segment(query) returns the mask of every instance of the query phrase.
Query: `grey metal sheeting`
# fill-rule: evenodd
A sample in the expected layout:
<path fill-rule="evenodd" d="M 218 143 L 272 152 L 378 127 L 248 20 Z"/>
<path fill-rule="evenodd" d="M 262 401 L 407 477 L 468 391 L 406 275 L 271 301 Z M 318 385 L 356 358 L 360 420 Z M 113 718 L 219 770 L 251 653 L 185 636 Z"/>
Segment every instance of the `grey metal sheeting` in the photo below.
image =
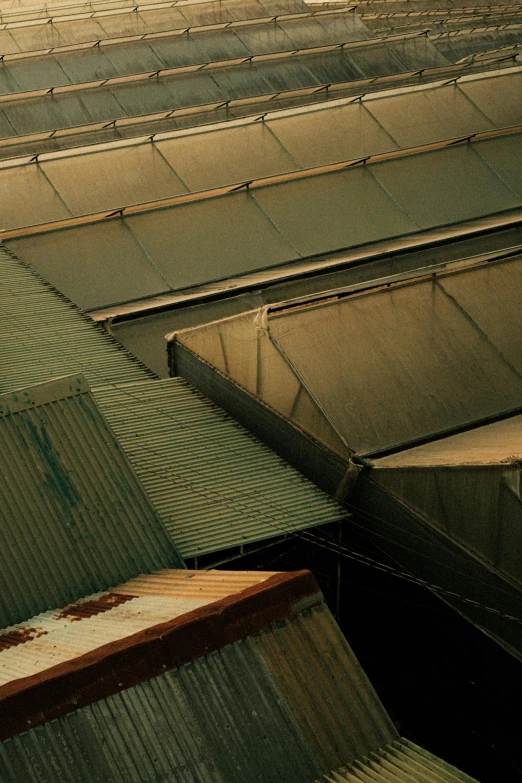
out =
<path fill-rule="evenodd" d="M 227 415 L 181 380 L 155 381 L 150 374 L 99 327 L 92 323 L 35 275 L 12 258 L 4 250 L 0 253 L 2 320 L 0 342 L 4 358 L 0 391 L 8 391 L 75 370 L 84 373 L 89 380 L 95 397 L 131 464 L 138 473 L 157 512 L 177 544 L 178 537 L 185 557 L 284 535 L 289 532 L 341 519 L 344 513 L 340 507 L 238 425 Z"/>
<path fill-rule="evenodd" d="M 255 783 L 284 780 L 290 783 L 311 783 L 324 772 L 379 749 L 397 738 L 396 731 L 327 608 L 324 604 L 253 636 L 249 636 L 202 658 L 3 742 L 0 746 L 0 777 L 8 783 L 18 781 L 54 783 L 58 774 L 63 781 L 81 783 L 111 779 L 116 783 L 179 780 L 201 780 L 228 783 L 239 779 Z M 289 677 L 282 678 L 281 670 L 291 672 Z M 325 744 L 318 750 L 319 737 Z"/>
<path fill-rule="evenodd" d="M 2 472 L 0 491 L 0 623 L 6 626 L 142 573 L 171 565 L 183 565 L 150 502 L 96 404 L 82 375 L 69 377 L 0 395 L 0 445 Z"/>
<path fill-rule="evenodd" d="M 257 20 L 227 28 L 227 22 L 217 28 L 186 31 L 186 25 L 175 34 L 147 37 L 137 36 L 137 40 L 94 44 L 89 47 L 82 46 L 73 51 L 68 46 L 63 53 L 53 49 L 52 53 L 24 58 L 5 58 L 0 65 L 0 95 L 82 83 L 140 73 L 212 62 L 247 58 L 251 56 L 359 40 L 371 37 L 355 13 L 342 9 L 337 11 L 292 15 L 268 19 L 261 23 Z"/>
<path fill-rule="evenodd" d="M 11 23 L 0 25 L 0 51 L 4 54 L 23 53 L 82 43 L 91 42 L 196 26 L 218 24 L 257 17 L 261 18 L 282 13 L 307 12 L 308 8 L 302 0 L 250 0 L 209 0 L 208 2 L 156 3 L 154 7 L 136 5 L 132 8 L 89 12 L 72 17 L 42 18 L 31 22 Z"/>
<path fill-rule="evenodd" d="M 367 759 L 359 760 L 351 765 L 335 770 L 321 778 L 317 783 L 359 783 L 367 780 L 373 783 L 396 783 L 402 781 L 433 783 L 477 783 L 476 780 L 405 739 L 401 738 L 382 749 L 369 755 Z"/>
<path fill-rule="evenodd" d="M 323 300 L 269 312 L 262 335 L 256 327 L 263 313 L 254 312 L 177 334 L 176 341 L 232 378 L 235 383 L 259 396 L 286 417 L 294 420 L 300 384 L 315 399 L 325 418 L 349 447 L 361 454 L 403 448 L 412 441 L 430 438 L 522 407 L 522 362 L 519 312 L 522 262 L 520 257 L 419 279 L 331 300 L 335 293 Z M 310 412 L 295 423 L 314 435 L 318 426 Z M 282 385 L 278 380 L 284 370 L 289 377 Z"/>
<path fill-rule="evenodd" d="M 46 90 L 32 97 L 30 93 L 7 96 L 0 102 L 0 138 L 4 138 L 84 125 L 97 122 L 110 122 L 120 118 L 130 117 L 265 95 L 286 90 L 297 90 L 373 77 L 398 74 L 448 65 L 448 60 L 439 53 L 425 35 L 414 34 L 396 39 L 376 39 L 367 42 L 302 49 L 296 52 L 283 52 L 276 56 L 254 56 L 251 62 L 226 62 L 156 75 L 155 71 L 143 74 L 138 79 L 125 79 L 104 84 L 105 79 L 74 88 L 57 88 L 53 91 Z"/>
<path fill-rule="evenodd" d="M 519 207 L 522 203 L 522 187 L 519 183 L 521 135 L 514 134 L 351 167 L 342 170 L 247 188 L 227 194 L 79 226 L 8 239 L 6 244 L 83 309 L 93 309 L 275 266 L 305 257 L 366 244 L 377 240 L 415 233 L 419 230 L 460 222 Z M 198 229 L 202 222 L 208 227 L 204 233 Z"/>
<path fill-rule="evenodd" d="M 522 67 L 466 77 L 455 84 L 440 83 L 370 94 L 355 102 L 350 98 L 267 115 L 259 122 L 255 117 L 206 127 L 200 130 L 183 131 L 124 142 L 41 156 L 38 160 L 21 158 L 0 166 L 1 229 L 23 227 L 218 187 L 275 175 L 464 136 L 522 123 L 522 102 L 510 99 L 522 90 Z"/>

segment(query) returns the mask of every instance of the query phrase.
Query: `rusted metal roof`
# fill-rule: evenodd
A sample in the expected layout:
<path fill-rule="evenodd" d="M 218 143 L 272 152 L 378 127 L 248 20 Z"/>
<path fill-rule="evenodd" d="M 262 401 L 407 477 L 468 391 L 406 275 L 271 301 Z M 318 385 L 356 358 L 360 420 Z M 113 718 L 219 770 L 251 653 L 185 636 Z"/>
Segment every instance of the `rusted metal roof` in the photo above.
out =
<path fill-rule="evenodd" d="M 0 624 L 5 625 L 30 617 L 36 612 L 52 608 L 145 571 L 182 563 L 158 516 L 96 403 L 83 376 L 75 375 L 0 395 L 0 461 L 2 465 L 2 480 L 0 484 L 0 594 Z"/>
<path fill-rule="evenodd" d="M 0 686 L 0 706 L 3 742 L 0 746 L 0 778 L 11 781 L 12 772 L 24 765 L 28 782 L 38 773 L 67 776 L 73 768 L 81 781 L 102 773 L 119 781 L 141 781 L 152 772 L 157 780 L 182 779 L 190 772 L 194 778 L 226 783 L 239 778 L 257 783 L 268 780 L 313 781 L 320 774 L 376 750 L 398 738 L 395 729 L 323 601 L 314 579 L 306 571 L 295 574 L 251 574 L 251 587 L 210 604 L 193 599 L 136 597 L 108 608 L 112 594 L 103 596 L 103 612 L 78 619 L 78 606 L 66 608 L 61 617 L 44 620 L 46 630 L 53 622 L 62 629 L 39 635 L 43 619 L 34 618 L 31 634 L 36 637 L 0 653 L 1 658 L 27 657 L 27 651 L 48 648 L 61 649 L 69 660 L 49 669 L 50 659 L 39 664 L 42 671 Z M 101 627 L 112 628 L 113 638 L 124 617 L 131 635 L 110 644 Z M 87 766 L 83 750 L 99 732 L 104 738 Z M 106 645 L 86 655 L 78 640 L 92 627 L 90 647 L 96 642 Z M 218 574 L 203 575 L 183 575 L 184 582 L 214 581 Z M 221 574 L 220 591 L 230 577 L 235 592 L 238 588 L 238 574 Z M 37 749 L 33 765 L 29 748 Z M 89 614 L 97 600 L 90 599 Z M 153 602 L 161 609 L 154 614 Z"/>
<path fill-rule="evenodd" d="M 273 572 L 250 572 L 164 570 L 141 576 L 103 592 L 93 594 L 57 609 L 53 609 L 14 626 L 9 626 L 0 631 L 0 686 L 18 679 L 31 676 L 108 644 L 128 637 L 151 626 L 166 622 L 213 602 L 239 593 L 272 577 Z"/>

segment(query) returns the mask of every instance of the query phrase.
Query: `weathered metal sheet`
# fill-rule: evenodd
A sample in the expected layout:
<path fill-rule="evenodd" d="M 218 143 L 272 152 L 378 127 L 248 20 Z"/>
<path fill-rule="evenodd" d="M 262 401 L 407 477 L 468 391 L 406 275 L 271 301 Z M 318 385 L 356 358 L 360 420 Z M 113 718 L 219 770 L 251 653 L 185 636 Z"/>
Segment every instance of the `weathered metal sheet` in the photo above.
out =
<path fill-rule="evenodd" d="M 280 780 L 310 783 L 330 768 L 362 758 L 397 739 L 397 733 L 325 605 L 321 603 L 249 636 L 245 630 L 238 640 L 184 665 L 95 701 L 3 742 L 0 746 L 0 771 L 7 783 L 23 768 L 26 780 L 51 780 L 50 774 L 68 781 L 72 768 L 86 780 L 109 774 L 114 781 L 142 781 L 147 777 L 157 780 L 210 780 L 226 783 L 239 778 L 250 781 Z M 139 606 L 139 598 L 67 627 L 68 635 L 80 633 L 75 629 Z M 41 636 L 20 646 L 29 648 L 45 638 Z M 91 760 L 85 749 L 97 747 Z M 264 598 L 268 608 L 272 597 L 269 590 Z"/>
<path fill-rule="evenodd" d="M 108 644 L 125 639 L 152 626 L 167 622 L 220 599 L 238 594 L 248 588 L 266 581 L 273 574 L 268 572 L 234 572 L 171 570 L 164 570 L 150 574 L 144 574 L 109 591 L 89 595 L 61 608 L 50 611 L 13 626 L 3 628 L 0 632 L 0 686 L 18 679 L 32 676 Z"/>
<path fill-rule="evenodd" d="M 370 780 L 376 783 L 394 783 L 398 781 L 422 781 L 428 783 L 477 783 L 477 781 L 451 765 L 405 739 L 401 739 L 369 755 L 368 758 L 359 760 L 352 765 L 347 765 L 333 771 L 323 777 L 316 783 L 358 783 L 362 780 Z"/>
<path fill-rule="evenodd" d="M 166 381 L 146 381 L 114 388 L 96 389 L 96 398 L 167 529 L 184 557 L 190 557 L 277 536 L 340 519 L 344 513 L 340 506 L 318 490 L 268 448 L 262 445 L 227 414 L 179 378 Z"/>
<path fill-rule="evenodd" d="M 94 390 L 95 397 L 131 464 L 138 470 L 153 504 L 172 535 L 178 536 L 186 557 L 286 534 L 291 531 L 336 520 L 344 515 L 343 509 L 238 426 L 229 416 L 180 380 L 160 382 L 150 378 L 150 374 L 105 332 L 88 320 L 33 273 L 4 251 L 0 256 L 3 285 L 0 290 L 4 319 L 0 337 L 3 356 L 1 392 L 70 372 L 74 366 L 85 374 Z"/>
<path fill-rule="evenodd" d="M 0 484 L 1 576 L 0 624 L 7 625 L 113 584 L 145 571 L 182 563 L 150 502 L 97 406 L 82 375 L 70 377 L 0 395 L 0 451 L 3 477 Z"/>

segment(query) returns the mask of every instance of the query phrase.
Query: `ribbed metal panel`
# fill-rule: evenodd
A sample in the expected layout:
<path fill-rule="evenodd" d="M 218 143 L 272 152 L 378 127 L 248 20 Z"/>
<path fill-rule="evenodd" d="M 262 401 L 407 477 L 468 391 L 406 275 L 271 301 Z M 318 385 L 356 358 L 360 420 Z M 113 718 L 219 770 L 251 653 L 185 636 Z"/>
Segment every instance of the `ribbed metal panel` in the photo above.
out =
<path fill-rule="evenodd" d="M 372 783 L 477 783 L 477 781 L 454 767 L 414 744 L 403 738 L 373 753 L 366 759 L 358 761 L 352 765 L 333 771 L 321 778 L 321 783 L 361 783 L 361 781 L 372 781 Z"/>
<path fill-rule="evenodd" d="M 339 505 L 321 492 L 269 449 L 262 445 L 231 417 L 197 392 L 181 378 L 163 381 L 148 381 L 95 390 L 96 398 L 120 443 L 182 555 L 189 557 L 277 536 L 340 519 L 344 513 Z"/>
<path fill-rule="evenodd" d="M 200 781 L 266 783 L 310 783 L 329 769 L 324 759 L 338 759 L 352 743 L 351 759 L 355 753 L 362 758 L 396 739 L 396 733 L 325 605 L 319 610 L 305 612 L 258 635 L 242 639 L 193 662 L 3 742 L 0 746 L 0 777 L 4 783 L 71 780 L 73 767 L 78 781 L 110 779 L 118 783 L 153 781 Z M 296 677 L 285 677 L 288 667 L 294 667 Z"/>
<path fill-rule="evenodd" d="M 101 328 L 93 323 L 35 273 L 25 267 L 4 248 L 0 247 L 0 335 L 1 357 L 0 393 L 42 382 L 54 377 L 79 373 L 83 373 L 92 387 L 109 382 L 115 383 L 139 380 L 151 374 Z"/>
<path fill-rule="evenodd" d="M 70 372 L 82 371 L 91 384 L 96 399 L 164 523 L 186 557 L 236 546 L 339 519 L 344 513 L 341 508 L 240 427 L 228 416 L 182 380 L 157 381 L 147 379 L 148 372 L 110 337 L 35 275 L 23 266 L 4 249 L 0 253 L 2 325 L 0 340 L 3 357 L 0 391 L 6 391 Z M 91 592 L 97 587 L 85 588 L 84 593 Z M 57 605 L 68 600 L 66 595 Z"/>
<path fill-rule="evenodd" d="M 274 627 L 256 636 L 256 643 L 278 687 L 291 708 L 322 769 L 330 769 L 357 758 L 365 757 L 371 750 L 381 747 L 396 738 L 397 733 L 370 683 L 328 609 L 323 605 L 303 613 L 281 627 Z"/>
<path fill-rule="evenodd" d="M 95 403 L 82 377 L 76 376 L 0 396 L 0 462 L 2 469 L 0 488 L 0 625 L 5 626 L 141 573 L 170 565 L 182 565 L 157 515 Z"/>
<path fill-rule="evenodd" d="M 111 590 L 90 595 L 64 607 L 46 612 L 21 623 L 3 629 L 0 633 L 0 685 L 39 673 L 110 643 L 127 638 L 154 625 L 166 622 L 223 598 L 240 593 L 246 589 L 267 580 L 273 574 L 266 572 L 247 572 L 164 570 L 151 574 L 144 574 Z"/>

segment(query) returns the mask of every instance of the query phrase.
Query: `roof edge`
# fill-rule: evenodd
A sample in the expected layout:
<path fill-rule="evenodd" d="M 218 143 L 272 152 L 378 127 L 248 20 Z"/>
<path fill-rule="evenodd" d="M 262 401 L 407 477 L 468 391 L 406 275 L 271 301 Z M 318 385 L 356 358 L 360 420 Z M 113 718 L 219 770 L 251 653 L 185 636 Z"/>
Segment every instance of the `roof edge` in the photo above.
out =
<path fill-rule="evenodd" d="M 324 600 L 316 581 L 310 571 L 278 574 L 239 593 L 194 610 L 167 622 L 156 625 L 41 672 L 0 686 L 0 742 L 18 734 L 172 670 L 262 630 L 274 623 L 282 622 Z"/>
<path fill-rule="evenodd" d="M 82 394 L 90 391 L 90 387 L 84 375 L 80 373 L 72 375 L 62 376 L 30 386 L 0 394 L 0 417 L 6 416 L 22 412 L 31 408 L 37 407 Z"/>

